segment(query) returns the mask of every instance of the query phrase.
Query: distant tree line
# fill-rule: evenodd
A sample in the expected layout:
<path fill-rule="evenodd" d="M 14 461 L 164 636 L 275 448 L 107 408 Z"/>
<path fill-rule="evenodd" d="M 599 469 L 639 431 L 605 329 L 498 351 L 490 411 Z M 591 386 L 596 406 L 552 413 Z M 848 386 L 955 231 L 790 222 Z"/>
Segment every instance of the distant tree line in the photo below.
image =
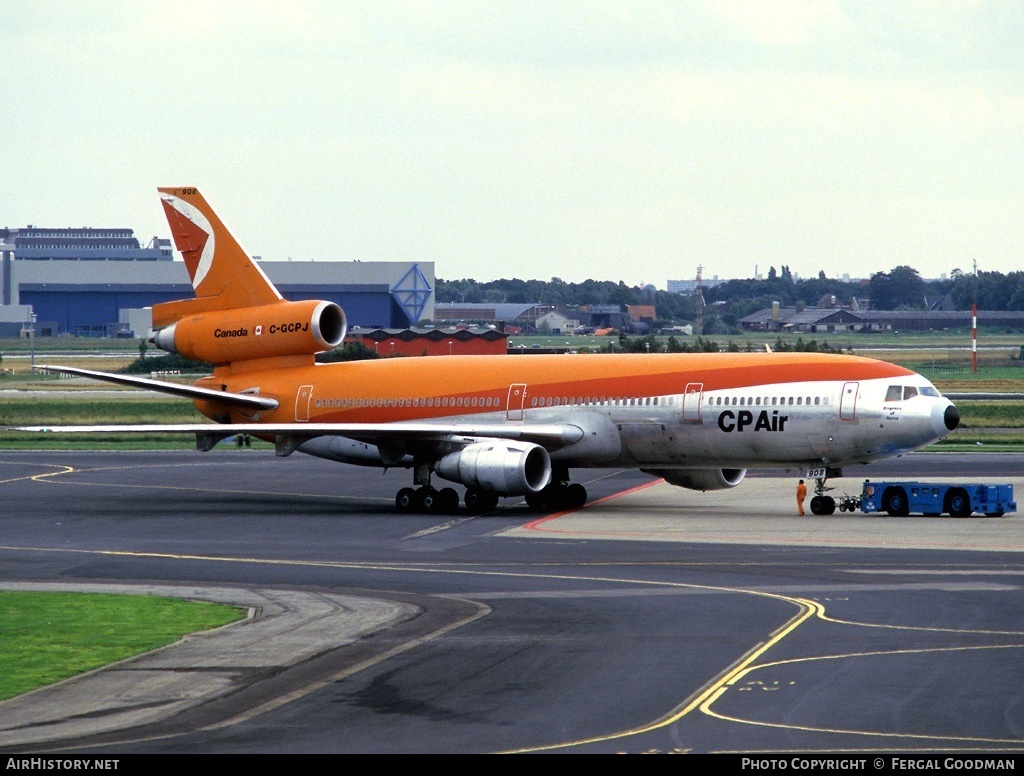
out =
<path fill-rule="evenodd" d="M 982 272 L 977 276 L 954 269 L 948 279 L 927 281 L 911 266 L 899 265 L 886 272 L 876 272 L 866 281 L 848 282 L 828 277 L 823 270 L 814 278 L 794 279 L 790 267 L 783 265 L 778 272 L 773 265 L 764 279 L 733 279 L 702 290 L 712 321 L 718 314 L 712 308 L 717 302 L 729 303 L 729 310 L 720 316 L 727 324 L 776 302 L 788 307 L 801 303 L 811 307 L 824 297 L 835 297 L 838 305 L 850 305 L 855 298 L 862 303 L 870 300 L 871 308 L 877 310 L 926 309 L 949 294 L 955 309 L 967 310 L 976 299 L 980 309 L 989 310 L 1024 310 L 1024 272 Z M 696 301 L 693 294 L 680 294 L 657 290 L 650 286 L 628 286 L 622 282 L 588 280 L 572 284 L 555 277 L 549 281 L 510 279 L 481 282 L 470 279 L 436 281 L 436 301 L 455 303 L 539 303 L 570 308 L 592 304 L 654 305 L 659 321 L 693 320 L 696 316 Z"/>
<path fill-rule="evenodd" d="M 764 350 L 760 347 L 748 341 L 743 348 L 730 339 L 724 347 L 714 340 L 698 336 L 690 340 L 679 341 L 674 335 L 667 338 L 664 342 L 652 335 L 637 337 L 629 337 L 622 335 L 619 339 L 619 350 L 631 353 L 654 353 L 658 352 L 679 353 L 708 353 Z M 800 336 L 794 343 L 782 341 L 781 337 L 777 337 L 775 344 L 770 347 L 776 352 L 808 352 L 839 353 L 842 349 L 830 347 L 826 341 L 819 343 L 814 339 L 806 341 Z"/>

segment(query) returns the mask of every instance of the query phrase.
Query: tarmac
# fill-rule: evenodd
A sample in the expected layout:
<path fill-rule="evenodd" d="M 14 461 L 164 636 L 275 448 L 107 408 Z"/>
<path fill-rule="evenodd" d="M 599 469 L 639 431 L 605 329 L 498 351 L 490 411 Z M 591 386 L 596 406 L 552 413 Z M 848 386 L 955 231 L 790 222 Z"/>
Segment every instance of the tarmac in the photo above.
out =
<path fill-rule="evenodd" d="M 201 723 L 209 728 L 230 724 L 273 708 L 422 641 L 428 633 L 438 633 L 482 615 L 487 608 L 472 609 L 467 601 L 443 603 L 252 587 L 212 587 L 164 585 L 0 582 L 4 590 L 50 590 L 159 595 L 216 602 L 246 608 L 246 619 L 214 630 L 190 635 L 175 644 L 0 702 L 0 751 L 54 751 L 88 742 L 118 741 L 117 732 L 131 728 L 134 735 L 172 735 L 183 730 L 167 724 L 190 710 L 205 709 Z M 708 493 L 684 491 L 661 482 L 589 504 L 581 510 L 541 518 L 504 531 L 502 536 L 746 544 L 1024 552 L 1024 515 L 1017 513 L 998 518 L 953 519 L 836 512 L 832 516 L 796 515 L 795 478 L 751 478 L 737 489 Z M 384 631 L 394 631 L 394 639 L 386 649 L 367 650 L 362 658 L 323 662 L 323 658 Z M 1024 478 L 1002 478 L 1014 485 L 1016 494 L 1024 493 Z M 449 609 L 421 617 L 432 606 Z M 274 684 L 272 677 L 290 676 L 289 682 Z M 408 625 L 415 620 L 420 631 L 414 634 Z"/>

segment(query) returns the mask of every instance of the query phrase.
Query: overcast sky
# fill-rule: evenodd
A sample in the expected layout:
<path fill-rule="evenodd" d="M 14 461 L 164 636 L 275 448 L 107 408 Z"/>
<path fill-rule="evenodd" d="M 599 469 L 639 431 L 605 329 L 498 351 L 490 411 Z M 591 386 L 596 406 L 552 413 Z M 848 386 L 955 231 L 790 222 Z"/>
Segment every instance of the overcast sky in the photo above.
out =
<path fill-rule="evenodd" d="M 665 286 L 667 278 L 692 278 L 701 264 L 706 277 L 749 277 L 786 264 L 797 274 L 862 277 L 906 263 L 930 278 L 955 269 L 1024 270 L 1024 3 L 1013 1 L 720 0 L 604 2 L 411 2 L 258 1 L 62 2 L 0 0 L 0 225 L 131 227 L 142 240 L 169 235 L 155 189 L 162 185 L 198 185 L 247 249 L 268 259 L 433 261 L 438 278 L 601 279 Z"/>

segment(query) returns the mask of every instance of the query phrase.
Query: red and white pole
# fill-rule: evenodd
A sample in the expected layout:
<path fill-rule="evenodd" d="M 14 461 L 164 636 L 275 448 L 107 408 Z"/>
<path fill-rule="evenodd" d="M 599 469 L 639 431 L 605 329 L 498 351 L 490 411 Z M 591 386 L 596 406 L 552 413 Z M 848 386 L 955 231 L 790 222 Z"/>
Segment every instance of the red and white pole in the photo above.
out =
<path fill-rule="evenodd" d="M 977 374 L 977 308 L 976 304 L 972 304 L 972 329 L 971 333 L 972 345 L 972 373 Z"/>

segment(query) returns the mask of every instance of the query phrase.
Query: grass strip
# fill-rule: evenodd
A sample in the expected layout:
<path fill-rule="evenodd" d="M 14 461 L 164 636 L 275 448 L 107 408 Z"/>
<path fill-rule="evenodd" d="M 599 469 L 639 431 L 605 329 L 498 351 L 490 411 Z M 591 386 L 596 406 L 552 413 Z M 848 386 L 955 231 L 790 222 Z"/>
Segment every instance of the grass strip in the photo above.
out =
<path fill-rule="evenodd" d="M 153 596 L 51 592 L 0 591 L 0 642 L 4 669 L 0 672 L 0 701 L 175 642 L 184 635 L 217 627 L 242 619 L 246 610 L 224 605 Z"/>
<path fill-rule="evenodd" d="M 0 405 L 0 426 L 35 425 L 153 424 L 207 422 L 190 401 L 179 399 L 152 399 L 90 398 L 86 391 L 65 396 L 46 398 L 21 398 L 5 399 Z"/>

